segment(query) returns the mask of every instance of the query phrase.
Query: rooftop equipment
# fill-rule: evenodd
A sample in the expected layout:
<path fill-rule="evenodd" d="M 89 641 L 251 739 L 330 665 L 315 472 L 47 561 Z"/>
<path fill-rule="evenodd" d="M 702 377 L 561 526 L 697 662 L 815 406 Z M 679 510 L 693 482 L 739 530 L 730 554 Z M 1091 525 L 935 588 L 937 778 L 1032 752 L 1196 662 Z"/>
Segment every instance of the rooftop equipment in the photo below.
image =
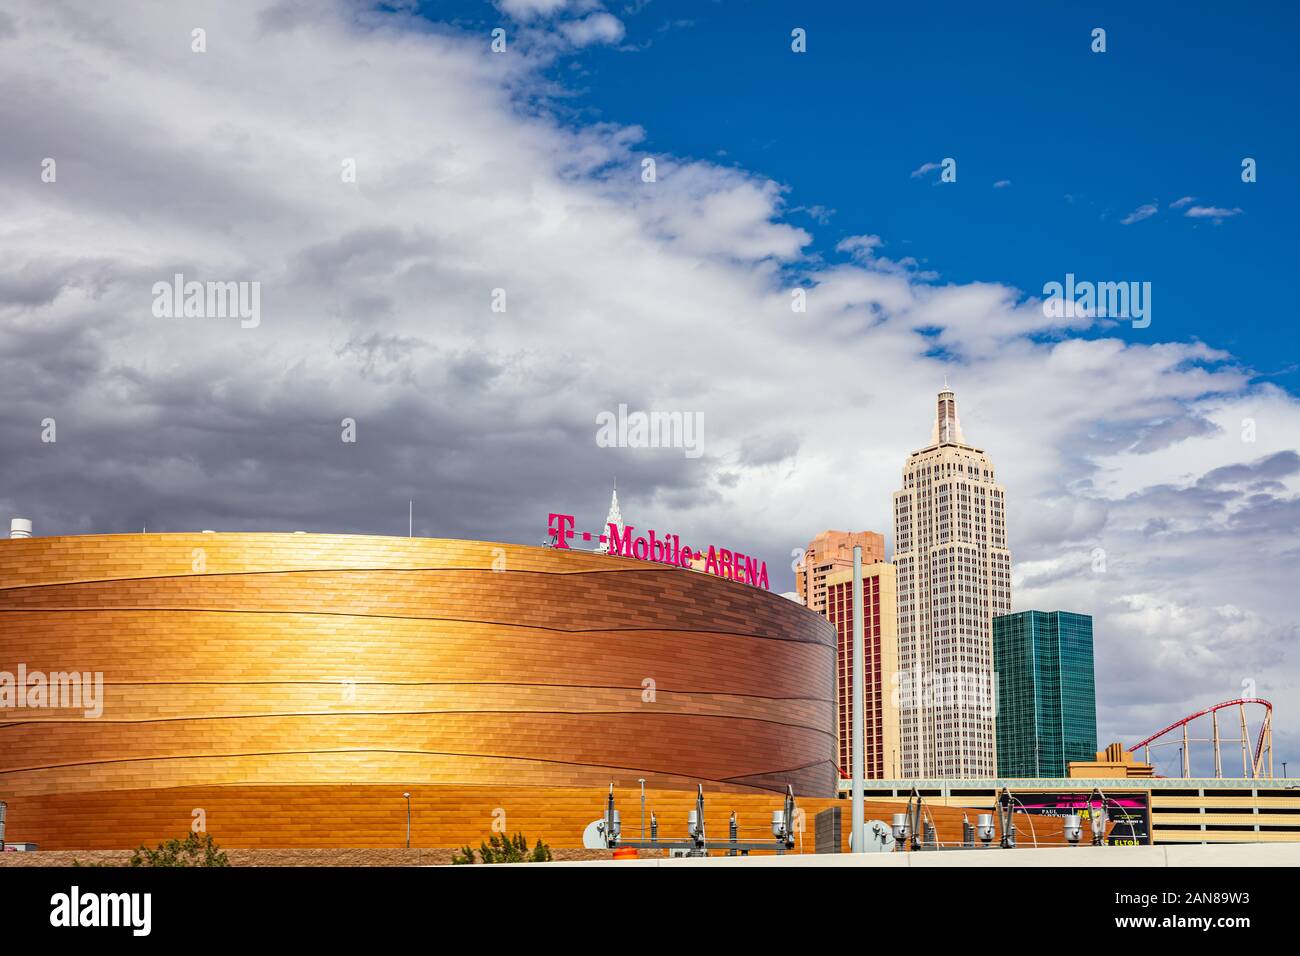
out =
<path fill-rule="evenodd" d="M 626 840 L 622 838 L 619 812 L 615 807 L 614 784 L 611 783 L 603 817 L 589 824 L 584 833 L 584 846 L 591 849 L 617 849 L 621 847 L 667 850 L 674 856 L 707 856 L 709 849 L 725 851 L 727 855 L 747 855 L 754 850 L 768 850 L 781 855 L 794 847 L 797 810 L 792 787 L 788 787 L 782 808 L 774 811 L 771 818 L 772 840 L 740 840 L 739 825 L 734 811 L 730 816 L 728 840 L 710 843 L 706 834 L 703 786 L 698 786 L 695 806 L 688 813 L 686 840 L 659 840 L 657 815 L 651 813 L 650 840 Z"/>
<path fill-rule="evenodd" d="M 1089 798 L 1090 820 L 1090 826 L 1093 846 L 1100 846 L 1105 845 L 1105 831 L 1107 819 L 1106 806 L 1107 799 L 1101 789 L 1096 787 Z M 1093 797 L 1099 798 L 1097 806 L 1093 808 Z"/>

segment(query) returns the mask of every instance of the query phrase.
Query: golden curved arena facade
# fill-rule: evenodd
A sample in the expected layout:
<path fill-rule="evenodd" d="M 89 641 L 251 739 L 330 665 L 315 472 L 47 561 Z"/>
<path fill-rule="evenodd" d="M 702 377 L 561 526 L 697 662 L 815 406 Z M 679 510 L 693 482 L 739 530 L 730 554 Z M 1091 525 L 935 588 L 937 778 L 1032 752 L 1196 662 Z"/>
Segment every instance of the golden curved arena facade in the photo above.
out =
<path fill-rule="evenodd" d="M 800 797 L 830 798 L 835 788 L 834 628 L 818 615 L 774 594 L 713 576 L 600 554 L 481 542 L 337 535 L 204 533 L 50 537 L 0 541 L 0 672 L 103 674 L 102 711 L 96 718 L 71 708 L 17 706 L 0 710 L 0 799 L 9 803 L 7 839 L 49 848 L 119 848 L 186 834 L 197 815 L 228 846 L 389 846 L 404 829 L 404 791 L 412 794 L 412 845 L 451 846 L 478 841 L 500 812 L 510 826 L 564 845 L 579 845 L 582 824 L 600 815 L 603 788 L 646 788 L 686 798 L 699 782 L 740 806 L 773 807 L 788 783 Z"/>

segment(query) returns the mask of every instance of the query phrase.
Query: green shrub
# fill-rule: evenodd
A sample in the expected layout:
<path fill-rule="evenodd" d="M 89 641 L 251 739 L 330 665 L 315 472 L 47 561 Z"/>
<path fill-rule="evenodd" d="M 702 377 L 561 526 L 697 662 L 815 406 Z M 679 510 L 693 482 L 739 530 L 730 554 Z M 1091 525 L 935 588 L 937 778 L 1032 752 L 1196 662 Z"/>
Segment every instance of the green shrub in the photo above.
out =
<path fill-rule="evenodd" d="M 451 861 L 453 865 L 474 864 L 475 860 L 474 850 L 468 846 L 464 846 L 458 854 L 454 852 Z"/>
<path fill-rule="evenodd" d="M 133 867 L 226 867 L 230 865 L 226 854 L 218 848 L 210 834 L 206 834 L 200 839 L 196 833 L 190 833 L 183 841 L 174 839 L 168 840 L 151 851 L 141 844 L 133 853 L 129 865 Z"/>
<path fill-rule="evenodd" d="M 500 834 L 493 834 L 488 842 L 481 842 L 478 853 L 482 862 L 488 864 L 534 862 L 547 862 L 553 859 L 550 848 L 539 839 L 530 851 L 526 839 L 521 832 L 512 837 L 507 837 Z M 475 851 L 466 845 L 459 853 L 453 854 L 452 863 L 456 865 L 475 863 Z"/>

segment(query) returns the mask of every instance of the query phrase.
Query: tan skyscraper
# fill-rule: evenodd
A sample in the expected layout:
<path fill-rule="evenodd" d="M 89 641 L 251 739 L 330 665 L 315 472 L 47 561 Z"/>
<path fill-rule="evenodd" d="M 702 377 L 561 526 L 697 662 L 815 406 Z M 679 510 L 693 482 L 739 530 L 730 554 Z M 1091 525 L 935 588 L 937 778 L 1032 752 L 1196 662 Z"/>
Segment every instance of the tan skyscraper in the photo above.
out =
<path fill-rule="evenodd" d="M 959 424 L 954 393 L 946 387 L 940 392 L 930 444 L 910 455 L 905 465 L 902 489 L 894 494 L 895 565 L 897 570 L 901 776 L 916 778 L 994 777 L 996 773 L 994 721 L 997 691 L 993 666 L 992 618 L 1011 611 L 1010 555 L 1007 548 L 1004 489 L 996 483 L 993 466 L 981 449 L 966 444 Z"/>
<path fill-rule="evenodd" d="M 852 554 L 854 546 L 863 547 L 863 565 L 884 561 L 884 535 L 869 531 L 855 532 L 828 530 L 817 535 L 805 550 L 803 558 L 795 573 L 795 589 L 807 607 L 823 615 L 827 615 L 827 576 L 836 569 L 852 568 Z"/>

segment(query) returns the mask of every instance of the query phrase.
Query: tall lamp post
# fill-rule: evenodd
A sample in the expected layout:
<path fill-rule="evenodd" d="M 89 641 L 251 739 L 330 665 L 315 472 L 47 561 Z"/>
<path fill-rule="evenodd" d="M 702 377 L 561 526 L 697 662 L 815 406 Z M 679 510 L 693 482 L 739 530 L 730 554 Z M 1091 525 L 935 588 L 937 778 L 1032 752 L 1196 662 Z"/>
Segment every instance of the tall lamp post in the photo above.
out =
<path fill-rule="evenodd" d="M 403 796 L 406 801 L 406 848 L 410 849 L 411 826 L 410 792 L 404 792 Z"/>

